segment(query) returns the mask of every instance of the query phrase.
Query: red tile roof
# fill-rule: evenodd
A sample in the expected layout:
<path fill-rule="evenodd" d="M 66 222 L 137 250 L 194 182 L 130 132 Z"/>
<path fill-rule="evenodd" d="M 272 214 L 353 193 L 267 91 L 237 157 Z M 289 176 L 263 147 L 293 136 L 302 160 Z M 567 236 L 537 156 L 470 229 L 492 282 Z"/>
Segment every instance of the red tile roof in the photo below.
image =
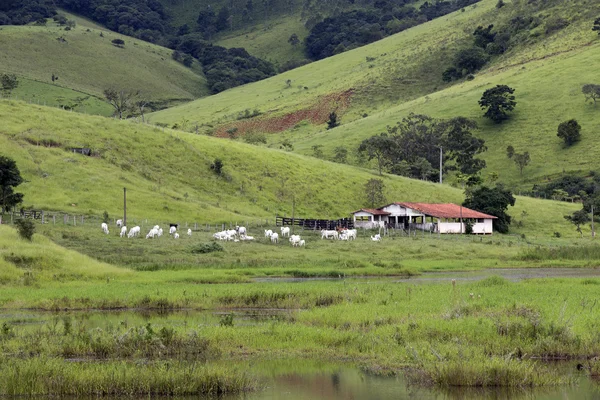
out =
<path fill-rule="evenodd" d="M 352 212 L 352 214 L 355 214 L 359 212 L 364 212 L 369 213 L 373 215 L 390 215 L 391 213 L 382 210 L 376 209 L 368 209 L 365 208 Z"/>
<path fill-rule="evenodd" d="M 401 206 L 419 211 L 426 215 L 441 218 L 453 218 L 496 219 L 497 217 L 479 212 L 474 210 L 451 203 L 422 203 L 400 202 L 395 203 L 396 204 Z"/>

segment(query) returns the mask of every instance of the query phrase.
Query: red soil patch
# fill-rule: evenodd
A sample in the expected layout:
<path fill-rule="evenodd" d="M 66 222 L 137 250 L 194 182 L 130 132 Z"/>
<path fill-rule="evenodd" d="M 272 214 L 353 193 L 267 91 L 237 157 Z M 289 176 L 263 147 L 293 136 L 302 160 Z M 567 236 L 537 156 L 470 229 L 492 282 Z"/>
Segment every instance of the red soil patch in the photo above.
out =
<path fill-rule="evenodd" d="M 215 136 L 222 137 L 230 137 L 227 132 L 237 128 L 235 132 L 236 136 L 242 136 L 250 132 L 278 133 L 292 128 L 301 122 L 306 120 L 315 125 L 322 124 L 328 121 L 330 112 L 335 111 L 339 117 L 343 115 L 350 105 L 353 92 L 353 88 L 343 92 L 330 94 L 322 97 L 313 106 L 287 114 L 269 117 L 268 115 L 240 121 L 221 126 L 215 131 Z"/>

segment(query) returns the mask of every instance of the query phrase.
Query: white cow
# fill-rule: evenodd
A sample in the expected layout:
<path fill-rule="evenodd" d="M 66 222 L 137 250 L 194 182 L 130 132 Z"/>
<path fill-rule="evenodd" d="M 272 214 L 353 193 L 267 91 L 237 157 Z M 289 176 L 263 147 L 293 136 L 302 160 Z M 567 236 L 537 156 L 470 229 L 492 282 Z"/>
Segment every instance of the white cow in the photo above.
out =
<path fill-rule="evenodd" d="M 109 234 L 108 226 L 107 224 L 103 222 L 101 225 L 101 227 L 102 231 L 106 234 Z"/>
<path fill-rule="evenodd" d="M 357 230 L 355 229 L 348 229 L 343 232 L 346 234 L 348 238 L 348 240 L 356 240 L 357 236 Z"/>
<path fill-rule="evenodd" d="M 122 227 L 123 225 L 123 221 L 122 219 L 118 219 L 116 222 L 116 226 L 118 227 Z"/>
<path fill-rule="evenodd" d="M 321 238 L 324 239 L 338 239 L 339 235 L 337 231 L 335 230 L 321 230 Z"/>
<path fill-rule="evenodd" d="M 126 226 L 122 226 L 121 228 L 120 235 L 121 238 L 125 236 L 126 236 L 127 232 L 127 228 Z"/>
<path fill-rule="evenodd" d="M 157 236 L 160 237 L 163 235 L 163 230 L 164 229 L 160 228 L 158 230 Z"/>
<path fill-rule="evenodd" d="M 136 226 L 130 229 L 128 234 L 128 238 L 131 238 L 139 235 L 141 230 L 142 229 L 138 226 Z"/>
<path fill-rule="evenodd" d="M 343 233 L 338 236 L 338 239 L 344 241 L 348 241 L 349 239 L 349 238 L 348 234 L 344 233 Z"/>
<path fill-rule="evenodd" d="M 289 239 L 290 243 L 295 247 L 298 246 L 299 243 L 301 239 L 300 235 L 292 235 Z"/>
<path fill-rule="evenodd" d="M 251 241 L 255 239 L 253 238 L 255 237 L 246 235 L 242 237 L 239 239 L 245 241 Z"/>
<path fill-rule="evenodd" d="M 179 235 L 176 231 L 174 234 L 174 239 L 178 239 L 179 237 Z"/>
<path fill-rule="evenodd" d="M 237 232 L 240 237 L 245 236 L 247 233 L 246 227 L 240 226 L 242 227 L 238 226 L 236 228 Z"/>
<path fill-rule="evenodd" d="M 290 228 L 288 227 L 283 227 L 282 225 L 281 230 L 281 236 L 283 237 L 288 236 L 289 238 L 290 234 Z"/>
<path fill-rule="evenodd" d="M 153 237 L 158 236 L 158 230 L 154 228 L 152 228 L 146 236 L 146 239 L 151 238 L 155 238 Z"/>
<path fill-rule="evenodd" d="M 298 244 L 299 247 L 305 247 L 305 240 L 300 240 Z"/>
<path fill-rule="evenodd" d="M 269 229 L 270 230 L 266 230 L 264 231 L 265 233 L 265 238 L 270 238 L 272 236 L 273 232 L 273 231 Z"/>
<path fill-rule="evenodd" d="M 273 243 L 278 243 L 278 239 L 279 237 L 278 233 L 272 233 L 271 237 L 270 235 L 271 241 Z"/>
<path fill-rule="evenodd" d="M 380 234 L 376 234 L 375 236 L 371 236 L 371 240 L 373 241 L 377 241 L 377 242 L 381 241 L 381 237 Z"/>
<path fill-rule="evenodd" d="M 187 230 L 187 235 L 190 236 L 192 236 L 192 230 L 190 229 Z"/>
<path fill-rule="evenodd" d="M 170 235 L 174 234 L 175 232 L 176 234 L 177 228 L 175 226 L 171 226 L 169 232 Z"/>
<path fill-rule="evenodd" d="M 159 225 L 155 225 L 153 228 L 157 230 L 161 229 L 160 228 L 160 226 Z"/>

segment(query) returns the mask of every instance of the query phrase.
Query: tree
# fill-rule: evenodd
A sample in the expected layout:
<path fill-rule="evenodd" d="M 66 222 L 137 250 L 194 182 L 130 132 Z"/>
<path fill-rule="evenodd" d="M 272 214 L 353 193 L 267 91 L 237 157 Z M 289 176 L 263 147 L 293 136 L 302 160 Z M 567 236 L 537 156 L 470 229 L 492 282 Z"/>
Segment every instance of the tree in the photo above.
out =
<path fill-rule="evenodd" d="M 575 212 L 571 215 L 564 216 L 564 218 L 572 223 L 576 226 L 576 231 L 580 233 L 583 237 L 583 233 L 581 229 L 581 225 L 586 223 L 586 222 L 590 221 L 590 218 L 588 213 L 585 209 L 581 209 L 581 210 Z"/>
<path fill-rule="evenodd" d="M 506 148 L 507 157 L 510 159 L 514 156 L 515 152 L 514 146 L 510 145 Z"/>
<path fill-rule="evenodd" d="M 216 158 L 210 167 L 217 175 L 221 175 L 223 171 L 222 170 L 224 166 L 224 165 L 223 161 L 219 158 Z"/>
<path fill-rule="evenodd" d="M 477 122 L 464 117 L 457 117 L 444 122 L 443 127 L 446 133 L 444 139 L 444 146 L 447 150 L 449 158 L 455 160 L 460 172 L 464 174 L 472 175 L 476 174 L 486 166 L 485 160 L 475 158 L 475 156 L 487 150 L 484 139 L 475 138 L 470 130 L 477 129 Z"/>
<path fill-rule="evenodd" d="M 1 205 L 0 212 L 4 213 L 14 206 L 21 203 L 23 199 L 23 194 L 14 192 L 14 188 L 20 185 L 24 181 L 17 166 L 15 161 L 7 157 L 0 155 L 0 207 Z"/>
<path fill-rule="evenodd" d="M 292 142 L 288 139 L 285 139 L 281 144 L 280 148 L 286 151 L 293 151 L 293 146 Z"/>
<path fill-rule="evenodd" d="M 289 43 L 294 47 L 296 47 L 300 42 L 300 41 L 296 33 L 294 33 L 289 37 L 288 42 Z"/>
<path fill-rule="evenodd" d="M 531 161 L 529 153 L 527 151 L 523 153 L 516 153 L 513 155 L 513 159 L 520 171 L 520 175 L 522 176 L 523 174 L 523 170 L 530 162 Z"/>
<path fill-rule="evenodd" d="M 15 74 L 0 74 L 0 79 L 1 89 L 2 93 L 5 97 L 10 95 L 11 91 L 18 87 L 19 82 Z"/>
<path fill-rule="evenodd" d="M 593 31 L 597 31 L 600 36 L 600 17 L 598 17 L 594 22 L 592 29 Z"/>
<path fill-rule="evenodd" d="M 313 151 L 313 156 L 317 158 L 322 158 L 323 156 L 322 145 L 314 145 L 311 147 Z"/>
<path fill-rule="evenodd" d="M 367 181 L 364 187 L 364 192 L 366 201 L 366 205 L 371 208 L 375 208 L 385 202 L 385 198 L 384 194 L 385 186 L 384 181 L 380 179 L 372 178 Z"/>
<path fill-rule="evenodd" d="M 337 146 L 339 147 L 334 148 L 334 155 L 333 159 L 335 162 L 342 163 L 346 163 L 347 161 L 348 152 L 347 148 L 342 146 Z"/>
<path fill-rule="evenodd" d="M 514 206 L 516 200 L 511 191 L 505 189 L 503 185 L 497 184 L 495 188 L 484 186 L 466 190 L 466 198 L 462 206 L 498 217 L 493 220 L 493 226 L 495 230 L 501 233 L 507 233 L 511 222 L 511 218 L 506 212 L 509 206 Z"/>
<path fill-rule="evenodd" d="M 584 94 L 586 101 L 591 100 L 594 102 L 595 106 L 597 101 L 600 97 L 600 85 L 596 84 L 586 84 L 582 86 L 582 93 Z"/>
<path fill-rule="evenodd" d="M 110 42 L 115 46 L 121 48 L 123 48 L 125 43 L 124 40 L 120 39 L 116 38 L 118 39 L 114 39 Z"/>
<path fill-rule="evenodd" d="M 512 111 L 516 105 L 515 97 L 513 94 L 515 90 L 506 85 L 497 85 L 496 87 L 486 90 L 479 101 L 479 104 L 482 109 L 487 108 L 484 116 L 490 119 L 496 123 L 500 123 L 508 118 L 508 112 Z"/>
<path fill-rule="evenodd" d="M 113 107 L 115 111 L 114 115 L 121 119 L 125 116 L 126 117 L 135 107 L 135 102 L 139 92 L 128 90 L 112 88 L 104 89 L 104 95 L 106 99 Z"/>
<path fill-rule="evenodd" d="M 382 175 L 383 170 L 388 162 L 388 154 L 396 144 L 394 142 L 387 134 L 383 133 L 382 134 L 373 136 L 362 141 L 358 148 L 359 153 L 367 155 L 369 161 L 373 159 L 377 160 L 379 175 Z"/>
<path fill-rule="evenodd" d="M 473 43 L 480 48 L 485 49 L 489 43 L 493 43 L 495 38 L 496 34 L 491 32 L 494 26 L 495 25 L 490 25 L 486 28 L 479 26 L 477 27 L 473 34 L 475 38 Z"/>
<path fill-rule="evenodd" d="M 24 218 L 20 218 L 15 221 L 15 223 L 19 236 L 23 239 L 30 241 L 32 241 L 32 238 L 35 231 L 35 225 L 33 221 Z"/>
<path fill-rule="evenodd" d="M 557 136 L 564 140 L 566 146 L 570 146 L 576 142 L 580 140 L 580 135 L 581 127 L 575 119 L 571 119 L 571 120 L 563 122 L 558 125 L 558 129 Z"/>
<path fill-rule="evenodd" d="M 327 130 L 332 129 L 340 125 L 337 118 L 339 118 L 338 117 L 335 111 L 332 111 L 329 116 L 329 120 L 327 122 Z"/>
<path fill-rule="evenodd" d="M 488 61 L 488 57 L 483 50 L 479 47 L 473 47 L 471 48 L 463 49 L 456 54 L 454 62 L 455 65 L 458 69 L 458 71 L 463 71 L 467 74 L 472 73 L 482 68 Z"/>

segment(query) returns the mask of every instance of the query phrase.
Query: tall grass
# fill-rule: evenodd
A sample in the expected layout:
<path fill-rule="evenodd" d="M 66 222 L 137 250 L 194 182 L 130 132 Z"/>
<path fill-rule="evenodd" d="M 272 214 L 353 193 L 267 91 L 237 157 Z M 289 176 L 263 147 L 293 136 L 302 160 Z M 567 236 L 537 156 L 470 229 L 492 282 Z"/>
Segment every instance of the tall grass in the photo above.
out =
<path fill-rule="evenodd" d="M 596 245 L 583 245 L 581 246 L 570 246 L 548 247 L 543 247 L 539 246 L 525 250 L 520 256 L 521 260 L 530 261 L 557 260 L 582 260 L 595 261 L 600 259 L 600 246 Z"/>
<path fill-rule="evenodd" d="M 258 382 L 247 373 L 224 367 L 208 366 L 193 362 L 168 361 L 158 362 L 139 362 L 113 361 L 100 364 L 84 362 L 72 362 L 54 358 L 42 357 L 23 360 L 15 359 L 3 359 L 0 365 L 0 394 L 10 396 L 35 395 L 58 396 L 122 396 L 163 395 L 167 396 L 188 395 L 207 395 L 214 396 L 255 390 L 258 386 Z"/>

